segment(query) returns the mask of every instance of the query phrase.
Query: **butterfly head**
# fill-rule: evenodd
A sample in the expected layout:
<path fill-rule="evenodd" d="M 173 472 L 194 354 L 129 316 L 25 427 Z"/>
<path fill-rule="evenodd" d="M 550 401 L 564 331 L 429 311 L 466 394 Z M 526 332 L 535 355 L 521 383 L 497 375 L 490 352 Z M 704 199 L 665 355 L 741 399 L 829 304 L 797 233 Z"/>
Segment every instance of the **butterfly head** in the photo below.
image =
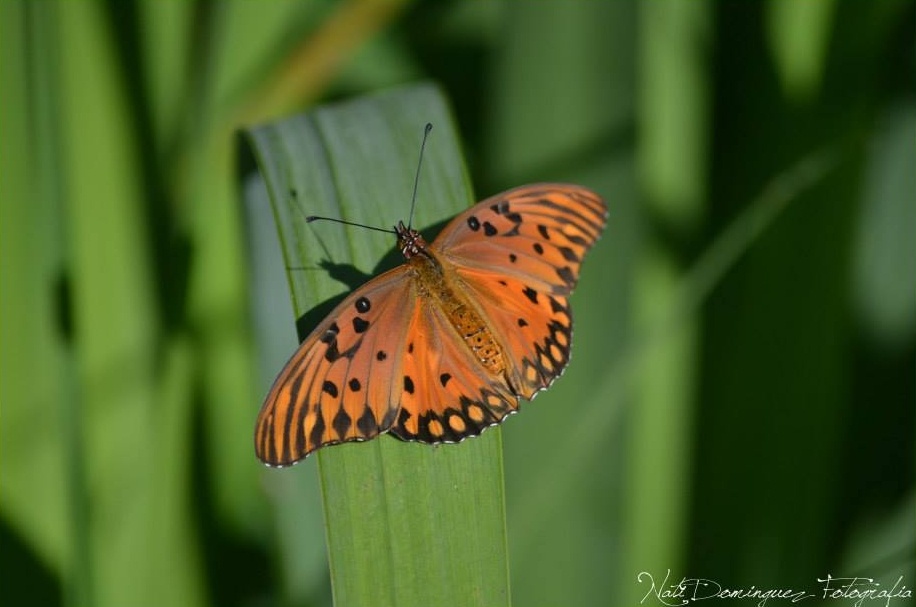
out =
<path fill-rule="evenodd" d="M 410 259 L 415 256 L 420 254 L 427 248 L 427 244 L 425 240 L 419 232 L 407 226 L 401 220 L 395 228 L 398 239 L 398 246 L 405 258 Z"/>

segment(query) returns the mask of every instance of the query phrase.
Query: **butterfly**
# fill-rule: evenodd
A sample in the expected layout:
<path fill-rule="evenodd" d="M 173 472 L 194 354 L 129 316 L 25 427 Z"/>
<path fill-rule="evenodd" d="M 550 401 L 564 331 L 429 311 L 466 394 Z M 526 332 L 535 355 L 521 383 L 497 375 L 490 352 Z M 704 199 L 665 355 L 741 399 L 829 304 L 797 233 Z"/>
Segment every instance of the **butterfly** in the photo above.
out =
<path fill-rule="evenodd" d="M 576 285 L 583 257 L 601 235 L 606 223 L 607 205 L 596 193 L 576 185 L 545 183 L 519 187 L 484 200 L 456 216 L 431 244 L 402 221 L 396 226 L 397 244 L 406 262 L 374 278 L 348 295 L 305 339 L 273 383 L 256 421 L 255 453 L 264 464 L 283 467 L 295 463 L 322 446 L 368 440 L 386 432 L 402 440 L 432 444 L 457 443 L 503 421 L 518 410 L 520 397 L 529 400 L 552 384 L 571 360 L 572 318 L 568 299 Z"/>

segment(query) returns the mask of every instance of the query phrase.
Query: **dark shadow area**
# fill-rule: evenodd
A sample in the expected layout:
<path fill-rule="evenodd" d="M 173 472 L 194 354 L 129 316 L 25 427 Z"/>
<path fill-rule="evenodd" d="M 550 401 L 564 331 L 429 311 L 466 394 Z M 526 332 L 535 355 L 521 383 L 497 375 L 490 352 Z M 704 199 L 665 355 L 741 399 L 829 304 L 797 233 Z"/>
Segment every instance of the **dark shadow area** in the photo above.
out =
<path fill-rule="evenodd" d="M 172 177 L 165 164 L 172 155 L 162 154 L 155 137 L 151 94 L 148 89 L 143 51 L 140 47 L 143 37 L 143 24 L 138 1 L 108 0 L 106 14 L 118 62 L 132 119 L 127 122 L 136 139 L 134 148 L 139 155 L 140 183 L 145 194 L 141 201 L 147 234 L 144 240 L 151 248 L 150 256 L 157 291 L 156 306 L 167 332 L 184 324 L 193 251 L 190 237 L 181 228 L 182 223 L 176 215 L 178 207 L 171 198 L 169 186 Z M 196 75 L 196 85 L 189 88 L 192 92 L 203 90 L 209 85 L 203 78 L 208 72 L 207 67 L 196 64 L 195 59 L 207 56 L 198 47 L 207 39 L 205 30 L 212 22 L 212 2 L 196 2 L 195 6 L 194 31 L 188 33 L 192 40 L 190 56 L 190 74 Z M 177 141 L 167 146 L 172 154 L 179 150 L 181 144 Z M 193 125 L 193 115 L 187 115 L 188 123 Z"/>
<path fill-rule="evenodd" d="M 217 510 L 213 497 L 212 482 L 209 471 L 213 469 L 209 456 L 207 428 L 214 425 L 205 423 L 204 404 L 199 384 L 195 401 L 193 427 L 190 494 L 198 539 L 198 544 L 201 548 L 206 587 L 210 595 L 210 604 L 228 607 L 247 607 L 257 604 L 263 604 L 263 597 L 272 596 L 279 585 L 271 557 L 261 546 L 234 535 L 219 524 L 218 518 L 214 514 Z M 252 434 L 251 455 L 254 465 L 253 438 Z"/>
<path fill-rule="evenodd" d="M 63 604 L 63 593 L 56 574 L 45 567 L 9 525 L 6 519 L 1 519 L 0 525 L 0 585 L 3 589 L 3 601 L 5 605 L 15 605 L 19 607 L 43 607 Z"/>
<path fill-rule="evenodd" d="M 463 141 L 463 150 L 474 183 L 478 183 L 485 172 L 474 159 L 474 151 L 483 149 L 485 141 L 483 127 L 488 101 L 486 88 L 487 79 L 480 76 L 489 72 L 489 62 L 492 51 L 482 38 L 474 39 L 443 34 L 442 28 L 448 21 L 445 16 L 454 12 L 455 0 L 443 2 L 427 2 L 413 3 L 397 25 L 399 33 L 408 40 L 415 59 L 421 65 L 423 73 L 434 75 L 447 94 Z"/>
<path fill-rule="evenodd" d="M 844 562 L 856 525 L 899 507 L 912 484 L 914 469 L 914 344 L 891 357 L 867 350 L 856 325 L 850 282 L 866 155 L 862 133 L 901 90 L 884 74 L 904 46 L 911 58 L 914 41 L 911 18 L 905 42 L 887 37 L 888 31 L 898 31 L 885 4 L 838 3 L 822 84 L 815 98 L 805 103 L 788 103 L 766 42 L 764 5 L 728 2 L 715 4 L 715 49 L 742 48 L 741 54 L 722 52 L 714 56 L 714 73 L 709 215 L 702 241 L 708 243 L 752 202 L 768 182 L 810 153 L 834 142 L 844 150 L 840 165 L 811 188 L 800 193 L 718 285 L 703 309 L 694 457 L 692 509 L 686 546 L 688 569 L 737 586 L 761 582 L 747 577 L 747 562 L 766 537 L 766 561 L 775 575 L 769 583 L 804 586 Z"/>
<path fill-rule="evenodd" d="M 300 342 L 304 340 L 333 310 L 341 302 L 354 291 L 381 274 L 406 262 L 393 241 L 391 250 L 383 256 L 375 268 L 372 274 L 366 274 L 350 263 L 337 263 L 331 260 L 324 260 L 319 263 L 320 270 L 327 273 L 330 278 L 347 286 L 348 292 L 332 298 L 317 305 L 299 317 L 296 322 L 297 330 Z M 430 227 L 421 231 L 427 242 L 431 242 L 431 237 L 438 234 L 452 219 L 448 219 L 437 223 Z M 288 271 L 297 271 L 296 268 Z"/>

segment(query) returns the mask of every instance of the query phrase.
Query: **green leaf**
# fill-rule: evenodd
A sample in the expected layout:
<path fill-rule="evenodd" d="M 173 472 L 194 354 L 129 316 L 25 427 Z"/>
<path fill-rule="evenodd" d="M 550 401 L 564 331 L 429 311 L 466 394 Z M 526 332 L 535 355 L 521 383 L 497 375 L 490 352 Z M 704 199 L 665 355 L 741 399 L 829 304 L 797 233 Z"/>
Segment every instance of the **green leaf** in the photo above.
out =
<path fill-rule="evenodd" d="M 434 448 L 419 444 L 403 443 L 386 436 L 366 443 L 342 445 L 323 450 L 303 465 L 318 462 L 335 605 L 508 605 L 509 592 L 500 433 L 495 429 L 460 445 Z M 392 248 L 393 237 L 331 223 L 305 224 L 305 215 L 324 215 L 386 228 L 407 217 L 424 123 L 434 124 L 423 161 L 413 224 L 423 229 L 447 219 L 474 201 L 463 165 L 458 138 L 441 94 L 433 87 L 426 85 L 397 89 L 338 105 L 322 107 L 304 115 L 249 130 L 247 134 L 271 199 L 297 317 L 359 285 L 338 283 L 324 268 L 349 263 L 360 273 L 370 273 Z M 299 509 L 299 520 L 278 531 L 282 535 L 293 534 L 318 512 Z M 291 470 L 265 472 L 266 476 L 301 474 L 301 467 Z M 321 318 L 312 313 L 307 331 Z M 276 507 L 284 508 L 281 494 Z"/>

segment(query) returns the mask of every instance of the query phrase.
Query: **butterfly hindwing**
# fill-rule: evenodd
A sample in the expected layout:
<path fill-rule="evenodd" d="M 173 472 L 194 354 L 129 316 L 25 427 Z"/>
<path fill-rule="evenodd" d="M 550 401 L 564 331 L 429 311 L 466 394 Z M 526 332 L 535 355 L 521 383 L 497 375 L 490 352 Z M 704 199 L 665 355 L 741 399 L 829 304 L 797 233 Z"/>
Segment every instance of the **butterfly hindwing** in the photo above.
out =
<path fill-rule="evenodd" d="M 276 379 L 258 416 L 255 438 L 256 454 L 265 463 L 276 466 L 290 465 L 321 446 L 343 442 L 366 440 L 388 430 L 395 420 L 403 386 L 394 380 L 402 363 L 407 332 L 406 322 L 418 300 L 405 266 L 400 266 L 368 282 L 344 299 L 304 341 Z"/>
<path fill-rule="evenodd" d="M 390 432 L 403 440 L 424 442 L 429 444 L 458 442 L 467 437 L 479 435 L 486 428 L 497 424 L 517 409 L 517 399 L 509 389 L 503 376 L 491 376 L 483 370 L 440 308 L 427 302 L 415 309 L 403 362 L 403 391 L 399 415 Z"/>
<path fill-rule="evenodd" d="M 516 394 L 530 400 L 536 393 L 548 387 L 564 370 L 570 359 L 572 340 L 572 314 L 566 296 L 531 289 L 527 284 L 518 278 L 505 276 L 497 272 L 458 267 L 457 272 L 471 294 L 473 300 L 481 303 L 481 311 L 494 334 L 498 336 L 505 351 L 509 353 L 507 375 L 510 386 Z"/>

